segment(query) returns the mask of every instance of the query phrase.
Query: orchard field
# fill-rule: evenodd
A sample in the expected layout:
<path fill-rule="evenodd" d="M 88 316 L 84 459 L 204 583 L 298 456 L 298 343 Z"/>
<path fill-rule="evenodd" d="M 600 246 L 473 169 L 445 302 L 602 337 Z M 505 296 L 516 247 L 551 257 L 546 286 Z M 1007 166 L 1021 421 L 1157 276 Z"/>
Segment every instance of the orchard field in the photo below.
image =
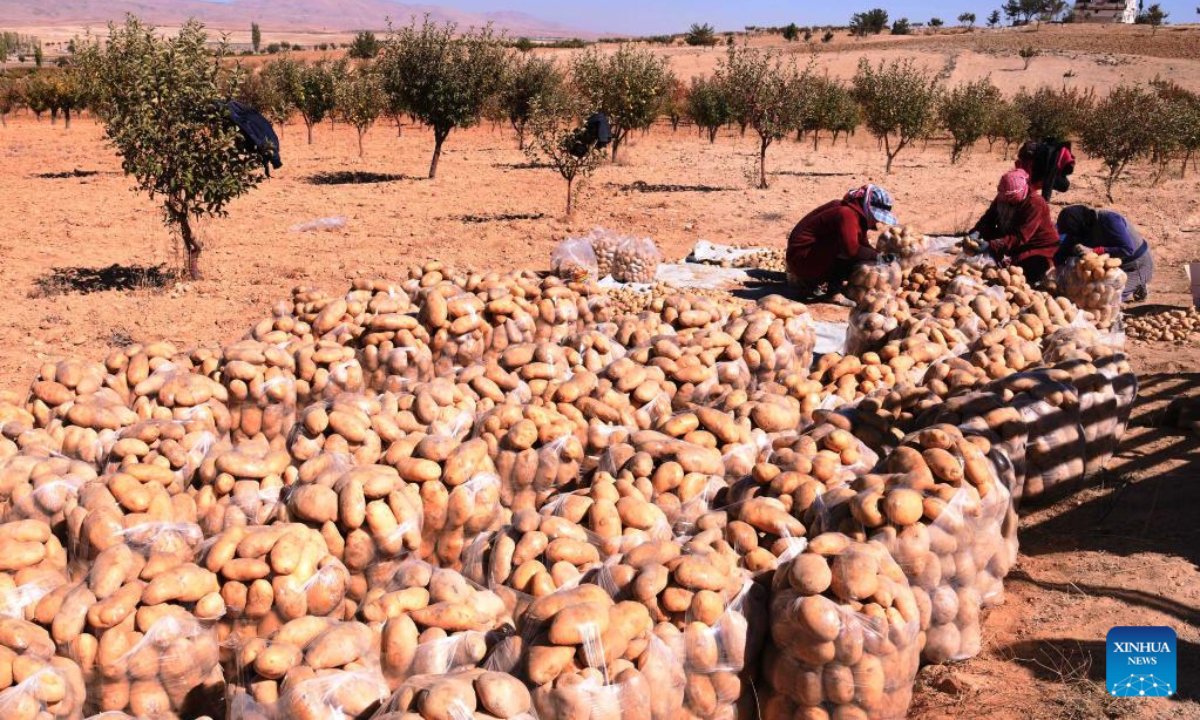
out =
<path fill-rule="evenodd" d="M 697 240 L 782 247 L 793 224 L 810 209 L 868 181 L 892 191 L 900 221 L 928 234 L 963 234 L 985 209 L 1012 157 L 982 140 L 954 165 L 943 133 L 901 152 L 889 176 L 877 141 L 862 128 L 850 139 L 773 143 L 766 165 L 771 187 L 758 189 L 758 138 L 723 127 L 712 145 L 687 123 L 674 130 L 664 119 L 631 134 L 616 163 L 603 163 L 584 184 L 572 216 L 562 214 L 563 181 L 553 170 L 531 165 L 510 128 L 490 123 L 450 135 L 435 180 L 425 178 L 434 136 L 427 128 L 380 119 L 365 136 L 362 158 L 353 127 L 319 123 L 310 145 L 298 118 L 281 128 L 283 167 L 261 186 L 228 205 L 229 217 L 201 221 L 203 280 L 161 279 L 182 261 L 154 203 L 135 193 L 90 113 L 74 119 L 69 130 L 21 110 L 0 129 L 0 299 L 7 318 L 0 330 L 0 390 L 23 391 L 42 364 L 70 357 L 97 360 L 129 342 L 168 339 L 181 348 L 231 342 L 300 284 L 339 293 L 356 277 L 400 277 L 408 266 L 436 259 L 450 266 L 493 270 L 548 269 L 551 251 L 563 238 L 585 234 L 595 226 L 653 239 L 668 259 L 681 259 Z M 1090 488 L 1055 502 L 1022 508 L 1020 557 L 1006 584 L 1007 602 L 989 611 L 982 652 L 970 661 L 920 670 L 911 715 L 919 718 L 990 717 L 1001 718 L 1200 717 L 1200 522 L 1200 437 L 1155 423 L 1166 403 L 1181 395 L 1200 396 L 1200 346 L 1129 339 L 1127 349 L 1141 386 L 1130 427 L 1110 467 Z M 1041 85 L 1094 87 L 1101 95 L 1117 85 L 1163 77 L 1200 92 L 1200 30 L 1179 27 L 1114 36 L 1110 29 L 1060 28 L 1029 35 L 1045 49 L 1025 71 L 1007 35 L 917 37 L 898 41 L 835 42 L 816 56 L 816 69 L 849 80 L 858 61 L 912 57 L 921 67 L 950 70 L 950 85 L 987 76 L 1006 94 Z M 1084 152 L 1069 193 L 1054 196 L 1054 211 L 1073 203 L 1111 207 L 1125 214 L 1152 244 L 1157 270 L 1148 301 L 1127 309 L 1131 316 L 1191 302 L 1183 266 L 1200 258 L 1200 172 L 1175 168 L 1158 181 L 1150 163 L 1134 163 L 1106 199 L 1104 167 Z M 1178 629 L 1180 694 L 1145 702 L 1109 698 L 1104 691 L 1104 635 L 1111 626 L 1168 624 Z M 724 50 L 660 49 L 679 78 L 710 74 Z M 297 232 L 294 226 L 327 217 L 345 217 L 345 225 L 330 232 Z M 845 319 L 846 309 L 816 304 L 809 309 L 819 320 Z"/>

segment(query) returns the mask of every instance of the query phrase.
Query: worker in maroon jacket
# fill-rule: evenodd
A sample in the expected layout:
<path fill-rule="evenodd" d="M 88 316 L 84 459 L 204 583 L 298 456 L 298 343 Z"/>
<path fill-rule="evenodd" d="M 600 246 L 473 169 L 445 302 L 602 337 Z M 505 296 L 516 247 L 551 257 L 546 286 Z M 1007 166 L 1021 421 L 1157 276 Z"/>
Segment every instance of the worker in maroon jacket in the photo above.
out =
<path fill-rule="evenodd" d="M 898 223 L 892 212 L 892 198 L 884 188 L 869 184 L 850 190 L 843 199 L 829 202 L 808 213 L 793 229 L 788 240 L 786 259 L 789 280 L 805 295 L 815 295 L 821 285 L 826 285 L 826 293 L 834 302 L 843 302 L 843 298 L 837 296 L 857 263 L 875 258 L 877 253 L 867 240 L 867 231 L 876 229 L 879 223 L 894 225 Z"/>
<path fill-rule="evenodd" d="M 988 252 L 1002 266 L 1015 265 L 1022 268 L 1027 281 L 1031 284 L 1038 282 L 1053 268 L 1053 258 L 1058 248 L 1059 238 L 1046 201 L 1041 195 L 1031 192 L 1028 174 L 1023 170 L 1017 169 L 1005 173 L 1000 180 L 996 197 L 970 233 L 968 241 L 976 250 Z"/>

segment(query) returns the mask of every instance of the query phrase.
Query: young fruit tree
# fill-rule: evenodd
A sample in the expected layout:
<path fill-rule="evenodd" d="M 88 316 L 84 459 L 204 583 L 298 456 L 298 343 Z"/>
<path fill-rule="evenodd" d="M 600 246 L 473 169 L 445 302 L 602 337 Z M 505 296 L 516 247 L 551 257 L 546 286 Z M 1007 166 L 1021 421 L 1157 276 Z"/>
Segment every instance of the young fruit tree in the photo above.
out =
<path fill-rule="evenodd" d="M 294 95 L 291 99 L 306 124 L 308 145 L 313 143 L 313 128 L 324 120 L 334 111 L 336 99 L 336 85 L 347 73 L 345 59 L 335 62 L 321 60 L 314 64 L 301 66 L 293 89 Z"/>
<path fill-rule="evenodd" d="M 566 203 L 566 215 L 571 217 L 575 206 L 576 181 L 586 179 L 604 159 L 606 153 L 588 138 L 578 119 L 587 117 L 591 113 L 584 112 L 577 102 L 566 101 L 565 106 L 560 97 L 557 106 L 544 108 L 535 99 L 528 126 L 531 142 L 524 150 L 531 163 L 548 165 L 558 171 L 567 184 Z"/>
<path fill-rule="evenodd" d="M 1004 143 L 1004 159 L 1007 159 L 1009 150 L 1012 145 L 1022 142 L 1030 137 L 1028 120 L 1022 111 L 1013 102 L 999 97 L 989 113 L 989 123 L 985 132 L 989 145 L 989 151 L 993 148 L 995 143 L 1001 139 Z"/>
<path fill-rule="evenodd" d="M 260 27 L 258 23 L 251 23 L 251 43 L 253 52 L 257 54 L 260 48 L 262 39 Z"/>
<path fill-rule="evenodd" d="M 773 142 L 781 139 L 791 131 L 799 129 L 809 111 L 810 93 L 805 92 L 811 85 L 811 65 L 800 74 L 793 64 L 787 64 L 776 54 L 743 46 L 730 46 L 725 57 L 718 64 L 716 74 L 721 84 L 728 89 L 734 116 L 741 122 L 754 129 L 759 136 L 759 188 L 766 189 L 769 185 L 765 168 L 767 150 Z"/>
<path fill-rule="evenodd" d="M 962 83 L 942 96 L 938 111 L 940 125 L 949 132 L 953 139 L 951 151 L 951 163 L 957 163 L 961 156 L 986 134 L 992 120 L 991 116 L 1001 98 L 1000 92 L 987 77 L 974 81 Z"/>
<path fill-rule="evenodd" d="M 689 118 L 707 134 L 710 144 L 714 143 L 719 129 L 734 120 L 728 94 L 718 78 L 694 77 L 687 98 L 686 112 Z"/>
<path fill-rule="evenodd" d="M 1039 139 L 1051 138 L 1065 140 L 1078 135 L 1088 117 L 1094 112 L 1095 94 L 1092 89 L 1085 90 L 1064 87 L 1057 89 L 1046 86 L 1041 86 L 1031 93 L 1022 88 L 1014 97 L 1013 101 L 1026 117 L 1029 127 L 1029 139 Z"/>
<path fill-rule="evenodd" d="M 395 98 L 409 116 L 433 129 L 435 144 L 428 177 L 435 179 L 444 143 L 452 130 L 471 127 L 478 123 L 489 99 L 500 91 L 507 62 L 503 38 L 496 36 L 490 26 L 459 33 L 454 23 L 439 25 L 426 17 L 419 27 L 415 22 L 390 34 L 381 51 L 378 67 L 384 91 Z"/>
<path fill-rule="evenodd" d="M 165 223 L 181 235 L 186 255 L 186 271 L 191 278 L 199 279 L 202 246 L 192 224 L 203 216 L 225 216 L 227 204 L 256 186 L 264 176 L 263 157 L 245 144 L 225 105 L 227 83 L 221 76 L 221 60 L 228 50 L 223 44 L 213 53 L 206 47 L 207 37 L 202 24 L 192 20 L 183 25 L 176 35 L 163 38 L 152 28 L 130 15 L 123 26 L 110 25 L 107 42 L 90 44 L 78 56 L 80 71 L 95 99 L 93 106 L 106 131 L 106 137 L 120 155 L 124 171 L 135 178 L 139 190 L 161 200 Z"/>
<path fill-rule="evenodd" d="M 638 50 L 623 44 L 615 53 L 603 54 L 593 48 L 577 56 L 572 65 L 572 80 L 585 105 L 608 116 L 611 129 L 612 160 L 616 161 L 620 147 L 630 131 L 649 127 L 657 117 L 671 85 L 672 75 L 667 67 L 667 61 L 648 50 Z"/>
<path fill-rule="evenodd" d="M 359 158 L 363 157 L 364 151 L 363 140 L 365 135 L 384 110 L 385 99 L 380 87 L 379 77 L 372 66 L 364 63 L 354 70 L 343 75 L 335 87 L 335 111 L 342 121 L 355 128 L 357 134 Z"/>
<path fill-rule="evenodd" d="M 288 54 L 263 65 L 259 73 L 262 83 L 268 87 L 262 90 L 261 101 L 266 104 L 256 108 L 272 122 L 282 129 L 296 110 L 296 99 L 300 82 L 301 64 Z"/>
<path fill-rule="evenodd" d="M 1100 158 L 1109 171 L 1106 180 L 1106 195 L 1112 201 L 1112 187 L 1128 164 L 1149 150 L 1153 142 L 1154 115 L 1161 110 L 1155 94 L 1137 86 L 1117 86 L 1099 103 L 1083 125 L 1081 139 L 1084 150 L 1093 156 Z"/>
<path fill-rule="evenodd" d="M 87 99 L 77 71 L 69 67 L 56 73 L 50 80 L 51 86 L 53 91 L 50 96 L 51 108 L 53 115 L 62 112 L 64 117 L 64 125 L 66 129 L 70 129 L 72 112 L 80 110 L 87 105 Z"/>
<path fill-rule="evenodd" d="M 834 145 L 843 132 L 849 137 L 861 123 L 861 110 L 844 82 L 827 77 L 814 78 L 811 107 L 808 115 L 811 124 L 809 128 L 813 133 L 813 150 L 819 149 L 819 136 L 821 131 L 830 132 Z"/>
<path fill-rule="evenodd" d="M 554 106 L 563 94 L 565 86 L 565 77 L 554 60 L 525 52 L 514 59 L 506 76 L 500 96 L 500 104 L 518 139 L 518 148 L 524 152 L 528 127 L 536 105 L 544 111 Z"/>
<path fill-rule="evenodd" d="M 853 82 L 853 92 L 862 108 L 866 127 L 876 137 L 882 141 L 887 158 L 885 173 L 890 174 L 896 156 L 906 147 L 927 135 L 936 123 L 937 103 L 940 91 L 940 79 L 934 73 L 917 68 L 912 59 L 898 60 L 887 63 L 883 61 L 875 68 L 864 57 L 859 63 Z"/>

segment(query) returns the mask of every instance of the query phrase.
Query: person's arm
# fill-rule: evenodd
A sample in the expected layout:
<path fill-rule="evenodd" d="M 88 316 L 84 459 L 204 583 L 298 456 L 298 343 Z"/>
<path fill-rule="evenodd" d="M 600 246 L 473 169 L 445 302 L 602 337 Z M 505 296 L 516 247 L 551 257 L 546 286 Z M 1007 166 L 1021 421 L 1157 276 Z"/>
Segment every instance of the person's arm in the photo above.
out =
<path fill-rule="evenodd" d="M 992 238 L 989 245 L 994 256 L 998 258 L 1008 256 L 1015 257 L 1020 254 L 1037 232 L 1040 220 L 1035 203 L 1026 202 L 1015 209 L 1012 221 L 1015 229 L 1011 232 L 1006 234 L 996 233 L 996 237 Z"/>
<path fill-rule="evenodd" d="M 874 259 L 876 253 L 874 249 L 866 240 L 858 213 L 851 209 L 847 208 L 838 214 L 838 221 L 836 230 L 839 236 L 839 255 L 846 258 L 864 260 Z"/>

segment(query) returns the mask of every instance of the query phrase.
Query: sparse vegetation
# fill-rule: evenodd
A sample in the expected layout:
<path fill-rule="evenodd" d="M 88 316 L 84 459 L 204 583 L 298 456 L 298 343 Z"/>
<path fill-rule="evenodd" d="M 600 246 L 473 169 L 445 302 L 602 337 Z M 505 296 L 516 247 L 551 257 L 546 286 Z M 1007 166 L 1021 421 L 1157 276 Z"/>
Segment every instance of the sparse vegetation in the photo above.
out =
<path fill-rule="evenodd" d="M 989 150 L 993 148 L 997 141 L 1004 141 L 1004 151 L 1006 159 L 1011 146 L 1022 142 L 1030 136 L 1029 127 L 1029 122 L 1025 115 L 1013 102 L 1001 98 L 996 101 L 989 114 L 989 123 L 985 134 L 989 143 Z"/>
<path fill-rule="evenodd" d="M 1032 60 L 1040 54 L 1038 50 L 1030 46 L 1026 46 L 1018 52 L 1019 57 L 1023 60 L 1023 70 L 1028 70 Z"/>
<path fill-rule="evenodd" d="M 368 60 L 376 58 L 380 52 L 381 46 L 375 34 L 370 31 L 360 31 L 355 37 L 351 44 L 347 54 L 350 58 Z"/>
<path fill-rule="evenodd" d="M 687 98 L 687 116 L 706 133 L 710 144 L 714 143 L 719 130 L 734 119 L 728 95 L 718 78 L 694 77 Z"/>
<path fill-rule="evenodd" d="M 191 223 L 202 216 L 224 215 L 226 205 L 258 184 L 263 176 L 262 158 L 245 146 L 222 101 L 226 87 L 219 63 L 212 60 L 203 26 L 193 20 L 185 24 L 176 35 L 160 38 L 154 30 L 130 15 L 123 26 L 110 25 L 107 43 L 90 45 L 80 53 L 79 62 L 85 81 L 97 100 L 94 105 L 108 138 L 122 159 L 123 170 L 135 178 L 140 190 L 161 201 L 166 224 L 179 232 L 186 252 L 188 276 L 198 278 L 202 246 Z M 226 53 L 223 44 L 215 50 L 218 60 Z"/>
<path fill-rule="evenodd" d="M 524 151 L 527 127 L 533 118 L 535 107 L 543 115 L 560 114 L 565 97 L 565 76 L 553 60 L 529 54 L 517 58 L 512 62 L 500 95 L 500 105 L 507 119 L 518 136 L 518 148 Z"/>
<path fill-rule="evenodd" d="M 1041 86 L 1031 93 L 1023 89 L 1014 96 L 1013 101 L 1027 119 L 1029 139 L 1057 138 L 1063 141 L 1078 135 L 1086 118 L 1093 110 L 1096 95 L 1092 89 L 1084 90 L 1074 87 L 1057 89 Z"/>
<path fill-rule="evenodd" d="M 911 34 L 912 30 L 911 24 L 907 18 L 898 18 L 893 24 L 891 28 L 891 34 L 902 36 Z"/>
<path fill-rule="evenodd" d="M 708 24 L 692 24 L 687 32 L 684 36 L 685 43 L 691 46 L 711 47 L 717 44 L 718 40 L 713 27 Z"/>
<path fill-rule="evenodd" d="M 957 19 L 960 24 L 968 27 L 969 28 L 973 28 L 977 18 L 975 13 L 966 12 L 959 15 Z"/>
<path fill-rule="evenodd" d="M 343 122 L 355 128 L 358 142 L 358 154 L 361 159 L 364 153 L 363 139 L 370 128 L 377 120 L 384 109 L 384 94 L 381 88 L 379 77 L 372 66 L 364 64 L 352 71 L 347 72 L 338 77 L 334 90 L 334 106 L 339 117 Z"/>
<path fill-rule="evenodd" d="M 566 213 L 569 217 L 573 213 L 576 199 L 576 182 L 585 178 L 604 160 L 606 153 L 593 142 L 588 142 L 584 128 L 577 122 L 591 114 L 576 103 L 571 107 L 559 106 L 546 110 L 535 100 L 529 120 L 529 129 L 532 141 L 525 151 L 531 163 L 548 165 L 556 169 L 567 183 Z"/>
<path fill-rule="evenodd" d="M 1150 5 L 1136 17 L 1135 22 L 1139 24 L 1145 24 L 1151 26 L 1152 30 L 1152 36 L 1157 33 L 1158 28 L 1164 23 L 1169 14 L 1162 9 L 1160 4 L 1156 3 Z"/>
<path fill-rule="evenodd" d="M 1141 87 L 1123 85 L 1115 88 L 1098 104 L 1083 125 L 1081 138 L 1084 149 L 1090 154 L 1101 159 L 1108 170 L 1105 186 L 1108 199 L 1112 201 L 1112 187 L 1130 162 L 1148 153 L 1154 141 L 1154 115 L 1162 110 L 1155 94 Z"/>

